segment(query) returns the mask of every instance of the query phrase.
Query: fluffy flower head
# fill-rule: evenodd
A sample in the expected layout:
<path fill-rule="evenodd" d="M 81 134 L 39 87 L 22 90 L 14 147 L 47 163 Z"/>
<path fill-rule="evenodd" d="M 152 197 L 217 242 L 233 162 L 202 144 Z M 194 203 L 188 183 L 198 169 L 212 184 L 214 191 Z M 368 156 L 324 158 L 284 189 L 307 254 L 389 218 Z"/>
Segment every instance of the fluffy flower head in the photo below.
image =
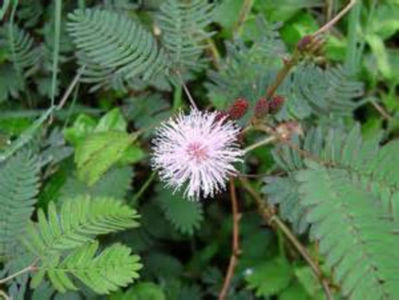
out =
<path fill-rule="evenodd" d="M 233 122 L 218 118 L 218 113 L 202 112 L 196 109 L 192 109 L 189 115 L 180 114 L 176 117 L 173 117 L 161 125 L 156 134 L 154 141 L 152 164 L 155 169 L 159 171 L 161 179 L 176 190 L 185 187 L 185 194 L 190 198 L 198 199 L 204 197 L 212 196 L 225 188 L 228 177 L 236 173 L 233 163 L 241 161 L 243 153 L 240 149 L 237 143 L 237 136 L 239 129 Z"/>

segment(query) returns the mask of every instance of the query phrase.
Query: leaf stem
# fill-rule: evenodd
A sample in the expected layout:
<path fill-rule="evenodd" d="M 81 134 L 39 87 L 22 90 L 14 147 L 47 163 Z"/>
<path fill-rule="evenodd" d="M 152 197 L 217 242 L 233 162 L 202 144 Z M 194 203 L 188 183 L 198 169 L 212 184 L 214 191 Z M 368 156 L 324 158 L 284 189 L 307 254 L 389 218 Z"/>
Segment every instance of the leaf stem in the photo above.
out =
<path fill-rule="evenodd" d="M 29 272 L 36 270 L 36 264 L 38 260 L 36 259 L 33 263 L 21 270 L 2 279 L 0 279 L 0 284 L 3 284 L 13 279 L 18 276 L 23 274 Z"/>
<path fill-rule="evenodd" d="M 255 149 L 262 146 L 272 143 L 278 139 L 274 136 L 269 136 L 257 142 L 253 144 L 252 144 L 244 149 L 244 153 L 246 154 Z"/>
<path fill-rule="evenodd" d="M 230 198 L 232 207 L 233 221 L 233 227 L 232 248 L 232 252 L 227 272 L 224 281 L 223 285 L 218 297 L 218 300 L 222 300 L 226 299 L 231 280 L 234 274 L 235 268 L 237 264 L 240 253 L 239 236 L 239 221 L 240 217 L 238 212 L 238 208 L 236 191 L 234 181 L 231 177 L 229 182 L 230 188 Z"/>
<path fill-rule="evenodd" d="M 333 18 L 330 20 L 323 26 L 314 33 L 313 36 L 316 36 L 321 34 L 327 31 L 339 21 L 352 7 L 356 4 L 357 0 L 350 0 L 348 4 Z"/>
<path fill-rule="evenodd" d="M 276 230 L 276 229 L 280 230 L 284 235 L 293 245 L 303 258 L 308 264 L 316 277 L 320 282 L 322 286 L 328 300 L 333 300 L 333 298 L 327 278 L 324 277 L 323 273 L 317 263 L 313 261 L 313 260 L 306 248 L 296 237 L 289 228 L 275 213 L 272 208 L 268 207 L 266 203 L 256 191 L 252 187 L 247 179 L 240 177 L 239 179 L 242 185 L 247 191 L 255 200 L 260 214 L 271 227 Z"/>
<path fill-rule="evenodd" d="M 240 10 L 239 16 L 236 22 L 233 27 L 232 31 L 234 35 L 238 34 L 242 26 L 245 22 L 248 16 L 251 11 L 253 3 L 253 0 L 244 0 L 242 6 Z"/>
<path fill-rule="evenodd" d="M 2 290 L 0 290 L 0 297 L 1 297 L 5 300 L 11 300 L 9 296 Z"/>
<path fill-rule="evenodd" d="M 137 203 L 137 202 L 139 199 L 147 189 L 150 185 L 154 179 L 156 174 L 156 172 L 152 172 L 151 174 L 145 182 L 140 189 L 134 196 L 131 202 L 133 204 Z"/>

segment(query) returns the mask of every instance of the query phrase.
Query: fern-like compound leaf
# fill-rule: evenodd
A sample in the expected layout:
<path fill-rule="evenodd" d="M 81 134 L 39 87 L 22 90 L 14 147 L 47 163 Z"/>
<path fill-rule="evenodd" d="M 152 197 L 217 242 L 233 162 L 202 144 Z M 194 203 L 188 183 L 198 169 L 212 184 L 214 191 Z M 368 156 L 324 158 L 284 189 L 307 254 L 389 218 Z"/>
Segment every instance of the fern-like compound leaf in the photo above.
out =
<path fill-rule="evenodd" d="M 3 29 L 2 27 L 1 36 L 6 39 L 9 60 L 12 61 L 17 70 L 22 73 L 25 70 L 27 73 L 24 75 L 29 75 L 29 70 L 36 65 L 40 58 L 40 53 L 39 48 L 35 48 L 33 38 L 25 31 L 21 29 L 14 25 L 7 24 Z"/>
<path fill-rule="evenodd" d="M 286 114 L 303 118 L 307 114 L 301 115 L 295 111 L 302 112 L 305 106 L 309 113 L 313 112 L 314 114 L 323 115 L 350 116 L 358 104 L 352 100 L 363 95 L 363 85 L 350 76 L 346 69 L 342 66 L 333 67 L 324 70 L 317 66 L 307 63 L 303 63 L 294 73 L 290 80 L 286 82 L 287 98 Z"/>
<path fill-rule="evenodd" d="M 147 79 L 160 70 L 164 69 L 167 64 L 167 60 L 164 52 L 157 44 L 156 39 L 142 25 L 126 16 L 110 11 L 94 9 L 88 9 L 84 10 L 77 10 L 69 15 L 68 30 L 77 48 L 81 51 L 80 60 L 80 64 L 88 67 L 83 73 L 84 77 L 95 79 L 94 81 L 100 81 L 101 77 L 108 76 L 112 74 L 119 75 L 125 80 L 137 77 Z"/>
<path fill-rule="evenodd" d="M 29 221 L 36 202 L 36 196 L 38 192 L 39 178 L 39 165 L 37 157 L 27 152 L 20 152 L 0 166 L 0 204 L 1 208 L 0 213 L 0 257 L 5 255 L 10 257 L 14 253 L 13 249 L 18 242 L 18 238 L 22 235 Z"/>
<path fill-rule="evenodd" d="M 213 21 L 213 11 L 214 5 L 202 0 L 195 0 L 187 2 L 179 0 L 167 0 L 160 8 L 160 13 L 156 14 L 156 19 L 161 32 L 162 47 L 164 47 L 168 56 L 171 60 L 171 67 L 181 72 L 187 70 L 196 69 L 201 66 L 199 59 L 206 45 L 203 41 L 213 35 L 204 29 Z"/>
<path fill-rule="evenodd" d="M 24 241 L 29 250 L 39 257 L 43 259 L 51 253 L 56 253 L 61 250 L 66 250 L 78 247 L 89 241 L 92 241 L 96 235 L 105 234 L 139 226 L 136 219 L 139 217 L 136 211 L 121 203 L 122 202 L 112 198 L 100 197 L 93 198 L 84 195 L 69 199 L 64 201 L 58 214 L 54 203 L 50 202 L 48 209 L 48 216 L 46 217 L 43 210 L 38 210 L 38 224 L 31 223 L 28 228 L 28 234 Z"/>
<path fill-rule="evenodd" d="M 326 256 L 326 262 L 334 271 L 335 278 L 341 285 L 343 294 L 354 300 L 367 299 L 396 299 L 399 292 L 398 284 L 399 272 L 399 255 L 397 251 L 399 247 L 399 240 L 395 233 L 399 224 L 391 219 L 382 204 L 376 199 L 376 195 L 365 190 L 361 181 L 354 181 L 351 174 L 345 170 L 324 168 L 313 163 L 310 169 L 301 171 L 297 174 L 297 179 L 301 184 L 300 191 L 302 195 L 301 203 L 307 210 L 307 218 L 311 225 L 311 236 L 320 241 L 320 252 Z"/>
<path fill-rule="evenodd" d="M 62 259 L 57 259 L 50 261 L 38 267 L 39 271 L 36 276 L 42 276 L 39 279 L 33 278 L 35 284 L 40 283 L 43 277 L 47 275 L 51 283 L 58 291 L 63 292 L 70 290 L 77 290 L 72 278 L 76 278 L 94 291 L 99 294 L 107 294 L 112 291 L 116 290 L 120 287 L 124 287 L 139 277 L 138 271 L 142 268 L 139 256 L 131 254 L 131 250 L 127 247 L 121 244 L 114 244 L 98 253 L 99 246 L 98 242 L 92 242 L 84 245 L 74 250 Z"/>

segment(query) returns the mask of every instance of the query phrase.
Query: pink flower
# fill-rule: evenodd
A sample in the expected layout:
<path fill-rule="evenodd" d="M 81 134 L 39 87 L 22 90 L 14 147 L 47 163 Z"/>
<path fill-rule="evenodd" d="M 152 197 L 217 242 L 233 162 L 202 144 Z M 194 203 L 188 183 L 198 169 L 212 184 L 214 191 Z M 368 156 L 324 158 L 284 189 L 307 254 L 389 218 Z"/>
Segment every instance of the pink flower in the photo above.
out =
<path fill-rule="evenodd" d="M 224 118 L 217 118 L 219 113 L 201 112 L 196 109 L 192 109 L 189 115 L 180 114 L 163 123 L 157 131 L 154 141 L 152 164 L 154 169 L 158 170 L 161 178 L 169 186 L 177 190 L 185 186 L 185 196 L 197 199 L 210 196 L 225 189 L 227 179 L 237 173 L 233 163 L 242 161 L 243 150 L 241 151 L 237 142 L 237 136 L 239 129 L 232 121 L 228 121 Z"/>

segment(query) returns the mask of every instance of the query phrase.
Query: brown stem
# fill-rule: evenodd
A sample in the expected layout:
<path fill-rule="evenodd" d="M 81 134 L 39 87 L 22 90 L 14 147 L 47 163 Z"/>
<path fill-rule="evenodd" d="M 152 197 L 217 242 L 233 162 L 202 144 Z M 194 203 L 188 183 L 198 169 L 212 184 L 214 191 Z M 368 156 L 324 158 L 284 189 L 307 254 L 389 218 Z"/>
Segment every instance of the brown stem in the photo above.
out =
<path fill-rule="evenodd" d="M 244 0 L 239 15 L 237 22 L 234 25 L 233 30 L 232 30 L 234 34 L 237 34 L 240 30 L 246 19 L 252 8 L 253 2 L 253 0 Z"/>
<path fill-rule="evenodd" d="M 298 62 L 299 58 L 299 53 L 296 49 L 295 51 L 290 59 L 284 62 L 284 66 L 283 67 L 278 73 L 276 76 L 275 80 L 269 87 L 266 93 L 266 99 L 270 99 L 274 94 L 285 78 L 289 73 L 293 66 Z"/>
<path fill-rule="evenodd" d="M 238 211 L 237 197 L 233 179 L 231 178 L 229 183 L 230 185 L 230 196 L 232 208 L 233 220 L 233 227 L 232 248 L 232 252 L 227 272 L 224 281 L 223 285 L 218 297 L 218 300 L 222 300 L 226 299 L 231 280 L 234 274 L 234 271 L 238 261 L 238 256 L 240 255 L 239 236 L 239 219 L 240 217 Z"/>
<path fill-rule="evenodd" d="M 253 198 L 256 202 L 259 212 L 266 222 L 268 224 L 274 229 L 278 228 L 293 245 L 301 255 L 308 264 L 316 277 L 320 282 L 322 286 L 328 300 L 333 300 L 333 298 L 327 278 L 325 278 L 318 264 L 315 262 L 313 260 L 306 248 L 296 237 L 289 228 L 274 212 L 272 208 L 268 207 L 266 203 L 256 191 L 251 186 L 247 179 L 240 177 L 239 179 L 242 185 Z"/>
<path fill-rule="evenodd" d="M 330 20 L 323 26 L 314 33 L 313 36 L 316 36 L 321 34 L 327 31 L 339 21 L 352 7 L 356 4 L 357 0 L 350 0 L 348 4 L 333 18 Z"/>
<path fill-rule="evenodd" d="M 393 119 L 393 118 L 381 105 L 374 101 L 371 101 L 371 103 L 374 107 L 380 114 L 382 117 L 389 121 L 392 121 Z"/>
<path fill-rule="evenodd" d="M 325 0 L 325 14 L 326 22 L 327 22 L 332 18 L 333 8 L 333 0 Z"/>
<path fill-rule="evenodd" d="M 266 99 L 270 99 L 274 94 L 285 78 L 289 73 L 292 68 L 296 65 L 300 58 L 300 52 L 297 48 L 293 54 L 291 58 L 285 61 L 283 68 L 279 72 L 276 77 L 275 81 L 271 84 L 266 93 Z M 316 37 L 327 31 L 339 21 L 356 3 L 356 0 L 350 0 L 347 6 L 339 13 L 333 18 L 327 22 L 327 23 L 314 33 L 312 34 L 313 38 L 312 44 L 314 44 L 313 46 L 317 48 L 320 42 Z M 312 45 L 308 45 L 311 47 L 312 49 Z"/>
<path fill-rule="evenodd" d="M 9 275 L 9 276 L 2 279 L 0 279 L 0 284 L 3 284 L 13 279 L 18 276 L 23 274 L 29 272 L 36 270 L 36 265 L 37 261 L 36 259 L 33 263 L 21 270 L 16 272 L 16 273 Z"/>

